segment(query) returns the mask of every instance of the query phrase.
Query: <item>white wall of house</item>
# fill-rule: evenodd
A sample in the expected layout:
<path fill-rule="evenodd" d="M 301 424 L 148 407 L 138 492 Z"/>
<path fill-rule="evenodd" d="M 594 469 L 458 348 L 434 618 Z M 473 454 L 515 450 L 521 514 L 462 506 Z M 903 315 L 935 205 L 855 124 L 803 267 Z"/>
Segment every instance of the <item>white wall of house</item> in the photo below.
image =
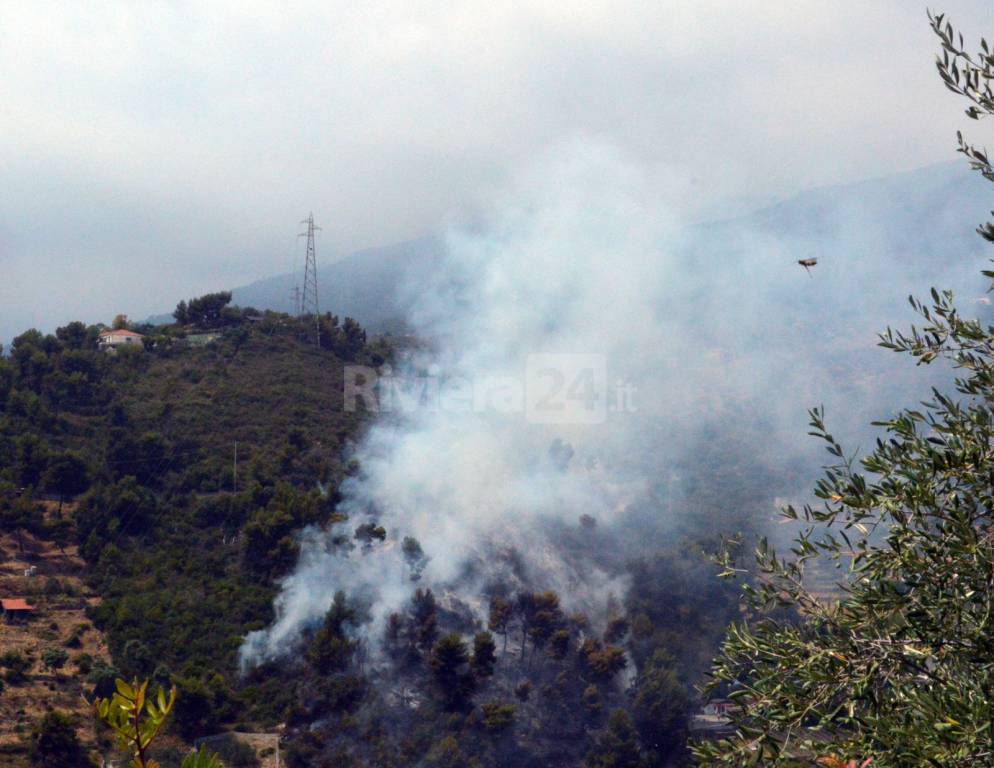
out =
<path fill-rule="evenodd" d="M 140 345 L 142 340 L 141 335 L 134 335 L 116 334 L 112 333 L 100 336 L 98 343 L 102 346 L 109 346 L 114 347 L 128 345 Z"/>

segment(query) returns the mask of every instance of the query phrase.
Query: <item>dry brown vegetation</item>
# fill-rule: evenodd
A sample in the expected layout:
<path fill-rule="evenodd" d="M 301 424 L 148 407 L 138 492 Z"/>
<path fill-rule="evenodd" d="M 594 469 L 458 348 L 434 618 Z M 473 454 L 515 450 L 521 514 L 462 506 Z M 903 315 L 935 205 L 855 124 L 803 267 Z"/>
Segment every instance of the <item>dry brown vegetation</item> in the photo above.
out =
<path fill-rule="evenodd" d="M 30 662 L 24 682 L 6 681 L 0 697 L 0 764 L 14 766 L 27 762 L 27 747 L 32 728 L 48 710 L 54 709 L 77 717 L 79 738 L 88 747 L 96 746 L 96 734 L 88 707 L 83 697 L 86 682 L 78 667 L 77 661 L 86 655 L 110 663 L 105 637 L 87 620 L 86 609 L 100 600 L 88 590 L 83 580 L 84 565 L 73 544 L 61 551 L 54 545 L 24 533 L 22 552 L 14 535 L 0 533 L 0 598 L 26 598 L 37 609 L 33 617 L 25 623 L 11 623 L 0 619 L 0 656 L 9 652 L 18 653 Z M 45 649 L 62 649 L 69 655 L 62 669 L 45 669 L 42 658 Z M 58 504 L 46 503 L 46 515 L 53 515 Z M 72 514 L 72 505 L 63 506 L 63 514 Z M 35 567 L 34 575 L 25 576 L 25 570 Z M 67 648 L 67 641 L 75 636 L 76 640 Z"/>

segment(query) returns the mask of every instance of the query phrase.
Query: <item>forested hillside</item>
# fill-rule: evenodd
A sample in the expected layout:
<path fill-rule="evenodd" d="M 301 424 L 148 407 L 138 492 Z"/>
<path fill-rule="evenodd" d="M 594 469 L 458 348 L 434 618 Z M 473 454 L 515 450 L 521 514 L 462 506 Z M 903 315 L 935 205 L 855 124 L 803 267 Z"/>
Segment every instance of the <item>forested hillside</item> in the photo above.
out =
<path fill-rule="evenodd" d="M 35 641 L 60 668 L 49 670 L 40 654 L 0 653 L 7 689 L 0 694 L 19 720 L 2 741 L 5 756 L 24 765 L 74 733 L 84 749 L 111 753 L 110 739 L 81 709 L 66 706 L 66 694 L 108 695 L 117 676 L 177 688 L 179 697 L 162 753 L 162 765 L 173 765 L 194 740 L 230 732 L 266 734 L 291 768 L 318 766 L 677 766 L 689 761 L 685 740 L 694 714 L 705 704 L 697 689 L 729 623 L 741 616 L 734 586 L 716 581 L 707 557 L 723 534 L 743 533 L 747 542 L 765 531 L 778 500 L 796 495 L 811 461 L 781 439 L 782 423 L 759 404 L 755 360 L 779 383 L 810 368 L 809 357 L 825 359 L 851 412 L 893 399 L 909 382 L 862 367 L 867 348 L 849 330 L 876 322 L 870 312 L 816 322 L 800 291 L 812 287 L 804 274 L 783 276 L 772 261 L 804 246 L 802 235 L 791 235 L 789 206 L 767 223 L 777 232 L 715 233 L 732 276 L 750 275 L 753 251 L 761 254 L 769 301 L 741 320 L 731 277 L 706 287 L 699 277 L 669 284 L 672 300 L 702 308 L 691 320 L 696 357 L 679 366 L 656 367 L 654 354 L 672 355 L 647 344 L 634 359 L 652 371 L 641 411 L 630 418 L 631 450 L 605 452 L 615 476 L 605 482 L 596 437 L 574 446 L 547 431 L 522 474 L 553 488 L 561 477 L 590 476 L 605 493 L 601 520 L 549 492 L 552 508 L 540 520 L 508 514 L 501 530 L 465 540 L 460 573 L 447 580 L 421 578 L 430 559 L 463 539 L 426 489 L 416 508 L 383 509 L 357 493 L 368 481 L 378 442 L 363 440 L 374 423 L 389 433 L 391 422 L 343 409 L 343 372 L 348 363 L 406 368 L 403 353 L 439 343 L 430 326 L 420 339 L 369 336 L 355 320 L 324 316 L 316 346 L 314 324 L 276 312 L 234 308 L 227 292 L 179 303 L 172 324 L 132 326 L 141 343 L 100 349 L 101 327 L 72 323 L 50 335 L 28 330 L 0 357 L 0 516 L 4 565 L 13 572 L 65 548 L 80 581 L 58 584 L 17 636 L 20 649 Z M 308 592 L 321 616 L 295 617 L 299 635 L 278 640 L 277 652 L 245 660 L 252 638 L 272 630 L 292 605 L 286 591 Z M 853 281 L 832 251 L 820 250 L 819 296 L 844 297 Z M 424 478 L 450 478 L 455 456 L 435 445 L 414 457 L 426 472 L 406 478 L 415 497 Z M 682 391 L 696 376 L 710 383 L 653 411 L 652 394 Z M 328 554 L 340 565 L 307 583 L 307 564 Z M 4 583 L 12 598 L 40 596 L 25 577 Z M 791 401 L 826 388 L 805 376 L 790 387 Z M 372 581 L 389 589 L 390 610 L 362 585 Z M 61 604 L 83 612 L 67 627 L 53 613 Z M 405 571 L 379 574 L 371 564 L 399 559 Z M 417 538 L 400 531 L 408 514 L 422 519 Z M 456 521 L 471 530 L 478 510 L 468 503 Z M 472 343 L 500 341 L 499 321 Z M 471 463 L 457 471 L 487 475 L 491 466 Z M 672 319 L 667 344 L 678 344 L 682 326 Z M 504 319 L 520 305 L 510 301 L 491 316 Z M 621 350 L 629 348 L 627 326 L 617 328 Z M 352 567 L 367 569 L 366 581 L 349 578 Z M 501 487 L 485 502 L 504 507 Z M 763 337 L 749 332 L 766 318 Z M 403 434 L 419 435 L 417 419 Z M 18 703 L 41 696 L 36 708 Z"/>
<path fill-rule="evenodd" d="M 859 278 L 846 272 L 865 218 L 840 218 L 814 252 L 797 222 L 805 211 L 824 224 L 838 209 L 828 192 L 768 212 L 747 227 L 718 227 L 674 258 L 662 302 L 697 307 L 692 316 L 666 316 L 665 342 L 631 349 L 628 317 L 590 324 L 595 346 L 611 331 L 630 366 L 648 371 L 638 410 L 624 425 L 633 438 L 601 453 L 597 435 L 570 442 L 551 429 L 532 445 L 511 443 L 502 459 L 529 450 L 515 477 L 543 487 L 541 515 L 505 502 L 500 486 L 481 499 L 500 510 L 499 525 L 480 534 L 473 526 L 485 512 L 474 497 L 453 516 L 437 506 L 447 495 L 420 483 L 489 475 L 495 456 L 460 466 L 458 450 L 430 441 L 412 457 L 424 472 L 398 476 L 416 504 L 387 509 L 360 491 L 391 481 L 392 463 L 374 479 L 366 462 L 394 438 L 392 421 L 344 411 L 342 385 L 348 363 L 418 369 L 431 355 L 403 356 L 446 343 L 429 323 L 418 338 L 371 337 L 356 321 L 324 315 L 317 346 L 314 324 L 273 311 L 233 308 L 227 292 L 180 303 L 168 326 L 136 325 L 141 343 L 100 349 L 101 327 L 72 322 L 49 336 L 32 330 L 18 336 L 0 361 L 0 518 L 4 566 L 12 575 L 31 566 L 61 579 L 47 599 L 26 575 L 3 585 L 37 601 L 37 613 L 16 634 L 19 649 L 36 642 L 49 656 L 0 653 L 7 690 L 0 693 L 18 721 L 3 737 L 4 754 L 25 765 L 68 728 L 87 750 L 110 751 L 109 738 L 78 708 L 66 707 L 67 692 L 107 696 L 116 676 L 177 688 L 179 696 L 162 760 L 168 766 L 195 740 L 228 732 L 266 733 L 290 766 L 669 766 L 687 763 L 686 737 L 693 716 L 705 702 L 696 690 L 728 624 L 741 615 L 733 586 L 715 581 L 707 558 L 724 534 L 743 533 L 747 542 L 765 531 L 778 500 L 795 498 L 812 461 L 783 437 L 785 420 L 763 404 L 770 377 L 784 412 L 825 393 L 845 423 L 860 418 L 859 410 L 897 402 L 913 383 L 869 359 L 870 342 L 854 330 L 876 328 L 885 299 L 837 311 Z M 466 309 L 441 329 L 477 329 L 463 344 L 517 349 L 517 336 L 502 337 L 526 302 L 494 302 L 488 315 L 473 301 L 440 302 L 434 310 Z M 907 217 L 877 229 L 888 262 L 901 254 Z M 868 187 L 868 211 L 886 211 L 907 179 Z M 903 280 L 913 280 L 942 247 L 959 245 L 939 235 L 923 244 Z M 818 256 L 818 282 L 779 266 L 796 252 Z M 458 547 L 459 571 L 444 580 L 431 577 L 429 562 Z M 295 630 L 253 656 L 252 638 L 269 637 L 290 610 Z M 72 581 L 42 568 L 61 548 L 77 568 Z M 600 496 L 570 496 L 558 479 L 592 478 Z M 709 283 L 699 276 L 703 252 L 719 254 L 726 271 Z M 743 314 L 739 300 L 745 283 L 763 283 L 762 300 Z M 596 260 L 566 271 L 598 287 Z M 924 171 L 924 187 L 948 188 L 947 171 Z M 325 556 L 336 565 L 311 582 L 307 565 Z M 834 395 L 812 372 L 816 358 L 836 383 Z M 425 424 L 415 419 L 400 430 L 415 446 Z M 302 593 L 321 614 L 292 614 Z M 571 506 L 596 497 L 596 515 Z M 377 572 L 375 564 L 399 562 L 404 571 Z M 833 575 L 815 573 L 822 598 Z M 421 528 L 409 536 L 405 518 L 417 516 Z M 675 366 L 673 349 L 693 350 Z M 475 327 L 477 316 L 493 318 L 492 326 Z M 363 440 L 376 423 L 380 440 Z M 911 206 L 926 207 L 927 188 Z M 950 262 L 951 280 L 966 269 Z M 500 254 L 516 254 L 513 237 Z M 37 708 L 18 703 L 41 695 Z M 53 614 L 65 608 L 71 627 Z"/>
<path fill-rule="evenodd" d="M 283 749 L 289 765 L 577 765 L 623 765 L 625 752 L 638 751 L 659 766 L 683 759 L 688 714 L 698 705 L 694 688 L 736 606 L 733 591 L 713 581 L 703 552 L 716 544 L 715 522 L 740 529 L 768 516 L 773 493 L 787 484 L 734 440 L 720 445 L 706 440 L 680 468 L 686 479 L 678 501 L 700 515 L 636 551 L 622 548 L 590 518 L 577 518 L 556 533 L 563 552 L 619 576 L 628 587 L 610 600 L 608 623 L 563 608 L 559 595 L 522 571 L 515 583 L 492 584 L 488 605 L 466 608 L 473 595 L 415 590 L 408 609 L 392 616 L 382 643 L 363 640 L 357 631 L 372 607 L 360 595 L 338 594 L 324 620 L 309 631 L 300 654 L 241 673 L 236 653 L 249 633 L 272 624 L 277 586 L 298 561 L 300 531 L 310 524 L 337 532 L 336 546 L 366 550 L 383 546 L 387 531 L 336 512 L 340 484 L 363 469 L 349 457 L 368 420 L 342 408 L 343 367 L 352 361 L 379 367 L 397 352 L 385 339 L 368 339 L 357 323 L 324 317 L 320 348 L 313 344 L 314 327 L 283 315 L 230 309 L 190 315 L 192 304 L 177 311 L 186 323 L 146 330 L 142 345 L 98 349 L 99 327 L 73 323 L 48 336 L 31 330 L 16 338 L 0 367 L 0 500 L 6 561 L 14 562 L 17 537 L 51 547 L 78 547 L 86 588 L 94 595 L 85 617 L 106 641 L 106 655 L 65 670 L 86 696 L 109 694 L 115 676 L 177 687 L 180 701 L 163 754 L 164 765 L 180 756 L 184 742 L 230 730 L 255 732 L 286 728 Z M 110 749 L 108 736 L 77 711 L 69 722 L 85 744 Z M 9 746 L 10 759 L 25 762 L 37 755 L 44 728 Z M 5 659 L 9 693 L 28 683 L 16 659 Z M 25 629 L 40 633 L 50 619 L 43 604 Z M 644 522 L 658 516 L 659 499 L 634 513 Z M 417 570 L 420 543 L 405 539 L 404 550 Z M 223 306 L 227 294 L 207 298 Z M 45 642 L 59 646 L 58 632 Z"/>
<path fill-rule="evenodd" d="M 994 114 L 992 39 L 959 33 L 945 14 L 906 3 L 587 3 L 567 11 L 545 2 L 310 4 L 293 15 L 277 3 L 45 4 L 11 0 L 2 10 L 4 163 L 0 163 L 0 768 L 994 768 L 994 267 L 990 267 L 993 165 L 980 130 Z M 991 27 L 993 6 L 975 0 L 956 9 Z M 970 124 L 937 97 L 952 91 Z"/>
<path fill-rule="evenodd" d="M 369 343 L 356 323 L 325 317 L 321 349 L 312 344 L 313 322 L 305 326 L 285 316 L 226 310 L 203 327 L 175 325 L 145 336 L 141 347 L 98 350 L 98 328 L 73 323 L 48 336 L 30 330 L 14 340 L 7 358 L 0 358 L 0 524 L 5 532 L 3 561 L 41 562 L 38 556 L 15 549 L 25 539 L 78 550 L 85 560 L 85 582 L 97 597 L 87 616 L 105 634 L 113 666 L 99 660 L 76 671 L 90 692 L 108 692 L 115 676 L 146 678 L 178 686 L 185 703 L 175 725 L 181 737 L 205 736 L 234 723 L 275 725 L 288 701 L 279 684 L 266 691 L 239 686 L 234 655 L 244 633 L 271 620 L 274 583 L 296 560 L 295 534 L 303 525 L 325 523 L 333 513 L 337 486 L 348 471 L 346 444 L 361 429 L 360 415 L 342 411 L 341 370 L 348 360 L 380 365 L 391 352 L 382 342 Z M 19 661 L 3 656 L 9 693 L 21 684 Z M 51 619 L 42 605 L 27 626 L 45 627 Z M 214 336 L 206 346 L 197 346 L 204 331 Z"/>

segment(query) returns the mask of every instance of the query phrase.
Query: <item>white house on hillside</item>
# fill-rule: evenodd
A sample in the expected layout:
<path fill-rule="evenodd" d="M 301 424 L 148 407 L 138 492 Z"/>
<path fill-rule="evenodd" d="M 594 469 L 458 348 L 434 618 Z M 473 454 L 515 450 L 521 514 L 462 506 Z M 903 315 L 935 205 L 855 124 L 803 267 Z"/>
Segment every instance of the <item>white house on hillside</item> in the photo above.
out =
<path fill-rule="evenodd" d="M 136 345 L 142 348 L 142 343 L 143 335 L 126 329 L 107 329 L 100 332 L 98 339 L 98 344 L 100 348 L 107 349 L 113 349 L 119 347 Z"/>

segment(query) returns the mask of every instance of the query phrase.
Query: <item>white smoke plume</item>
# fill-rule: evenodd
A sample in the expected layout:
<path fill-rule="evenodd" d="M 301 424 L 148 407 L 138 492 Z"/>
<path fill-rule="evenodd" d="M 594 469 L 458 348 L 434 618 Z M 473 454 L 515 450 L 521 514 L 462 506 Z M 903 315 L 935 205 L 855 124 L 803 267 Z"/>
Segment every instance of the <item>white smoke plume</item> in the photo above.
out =
<path fill-rule="evenodd" d="M 903 404 L 891 396 L 894 366 L 884 352 L 873 352 L 873 367 L 862 370 L 864 352 L 909 290 L 924 291 L 892 256 L 861 262 L 861 255 L 881 244 L 877 226 L 854 213 L 832 231 L 791 239 L 751 230 L 730 237 L 720 228 L 681 227 L 668 216 L 635 168 L 608 145 L 582 140 L 561 149 L 494 199 L 485 221 L 449 233 L 443 270 L 414 284 L 420 301 L 411 325 L 431 351 L 414 353 L 394 378 L 431 374 L 455 404 L 436 397 L 415 411 L 383 413 L 357 450 L 362 472 L 342 488 L 348 524 L 303 533 L 299 564 L 283 582 L 272 627 L 248 635 L 241 652 L 246 666 L 292 653 L 303 629 L 321 620 L 337 589 L 370 605 L 369 639 L 375 647 L 388 614 L 402 609 L 418 585 L 443 595 L 453 591 L 480 617 L 485 591 L 497 581 L 559 591 L 566 605 L 598 613 L 612 596 L 622 597 L 626 586 L 621 571 L 575 556 L 557 544 L 559 533 L 586 515 L 615 535 L 619 552 L 648 551 L 682 513 L 660 500 L 675 480 L 667 468 L 685 455 L 705 424 L 732 429 L 743 423 L 761 424 L 754 456 L 775 465 L 814 452 L 804 439 L 807 407 L 823 403 L 845 428 L 882 415 L 882 406 Z M 601 424 L 542 423 L 498 395 L 486 408 L 466 408 L 458 382 L 470 387 L 496 381 L 526 382 L 530 356 L 537 354 L 603 356 L 607 378 L 598 384 L 605 410 Z M 370 519 L 386 528 L 387 540 L 369 547 L 339 539 Z M 824 254 L 811 279 L 795 262 L 829 243 L 839 251 Z M 962 266 L 946 266 L 944 276 L 962 283 L 977 265 L 965 258 Z M 414 537 L 423 549 L 423 559 L 404 554 L 404 537 Z M 870 302 L 867 282 L 887 278 Z"/>

